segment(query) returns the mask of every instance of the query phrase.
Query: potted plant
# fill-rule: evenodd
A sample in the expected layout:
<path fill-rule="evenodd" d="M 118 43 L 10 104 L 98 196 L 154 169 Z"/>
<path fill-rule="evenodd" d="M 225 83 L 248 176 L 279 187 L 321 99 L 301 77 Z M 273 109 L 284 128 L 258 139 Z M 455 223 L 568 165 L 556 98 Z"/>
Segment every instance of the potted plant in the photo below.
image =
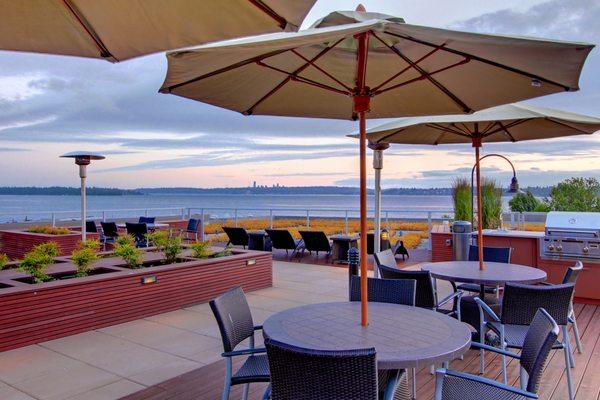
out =
<path fill-rule="evenodd" d="M 49 265 L 50 265 L 54 262 L 54 258 L 58 256 L 59 252 L 58 244 L 54 242 L 48 242 L 36 246 L 30 251 L 26 253 L 19 266 L 22 271 L 28 273 L 31 277 L 34 283 L 40 283 L 52 280 L 52 277 L 46 274 L 45 271 Z"/>
<path fill-rule="evenodd" d="M 99 241 L 95 240 L 89 240 L 80 243 L 80 249 L 73 251 L 71 259 L 76 266 L 76 277 L 84 277 L 88 275 L 90 270 L 91 265 L 99 258 L 97 253 L 100 249 L 101 245 Z"/>
<path fill-rule="evenodd" d="M 118 238 L 115 244 L 114 254 L 122 258 L 125 262 L 129 268 L 135 269 L 140 268 L 142 264 L 141 258 L 141 251 L 137 248 L 135 244 L 135 240 L 132 236 L 128 235 L 123 235 Z"/>
<path fill-rule="evenodd" d="M 190 247 L 192 250 L 192 254 L 190 255 L 194 258 L 201 259 L 208 258 L 211 256 L 210 245 L 207 241 L 198 241 L 196 242 L 191 244 Z"/>
<path fill-rule="evenodd" d="M 65 227 L 58 227 L 43 225 L 39 225 L 37 226 L 33 226 L 28 229 L 27 228 L 27 232 L 32 233 L 36 233 L 50 235 L 63 235 L 72 233 L 70 229 Z"/>
<path fill-rule="evenodd" d="M 183 250 L 182 245 L 182 239 L 180 236 L 170 237 L 167 231 L 157 231 L 146 235 L 147 240 L 157 247 L 158 250 L 163 252 L 165 256 L 165 262 L 168 264 L 172 264 L 177 262 L 179 256 Z"/>

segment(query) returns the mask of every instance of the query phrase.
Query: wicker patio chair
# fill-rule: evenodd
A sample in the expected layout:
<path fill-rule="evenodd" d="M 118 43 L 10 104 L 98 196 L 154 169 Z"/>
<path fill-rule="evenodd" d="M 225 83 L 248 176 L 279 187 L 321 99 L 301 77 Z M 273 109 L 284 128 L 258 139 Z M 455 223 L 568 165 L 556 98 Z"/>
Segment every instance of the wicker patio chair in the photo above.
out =
<path fill-rule="evenodd" d="M 571 283 L 576 284 L 578 278 L 580 274 L 583 269 L 583 265 L 581 261 L 576 261 L 575 265 L 567 269 L 563 278 L 562 283 Z M 569 314 L 569 322 L 573 328 L 573 333 L 575 337 L 577 351 L 581 354 L 583 351 L 578 328 L 576 318 L 573 307 L 573 302 L 571 301 L 570 309 Z M 553 285 L 547 282 L 543 282 L 544 285 Z"/>
<path fill-rule="evenodd" d="M 148 227 L 146 223 L 132 223 L 126 222 L 125 226 L 127 234 L 133 236 L 137 247 L 148 247 L 150 244 L 147 238 L 148 231 Z"/>
<path fill-rule="evenodd" d="M 227 245 L 241 246 L 245 249 L 248 245 L 249 240 L 249 236 L 246 230 L 242 227 L 222 227 L 223 231 L 225 232 L 228 237 L 228 241 Z"/>
<path fill-rule="evenodd" d="M 435 395 L 435 400 L 514 400 L 537 399 L 537 393 L 543 372 L 551 350 L 558 337 L 559 331 L 558 325 L 545 309 L 539 309 L 536 313 L 524 336 L 522 350 L 520 355 L 493 347 L 479 344 L 474 341 L 473 346 L 491 351 L 514 358 L 519 361 L 521 372 L 521 390 L 493 380 L 465 373 L 442 369 L 437 371 Z"/>
<path fill-rule="evenodd" d="M 266 338 L 265 342 L 271 374 L 271 384 L 264 397 L 274 400 L 347 400 L 351 399 L 370 400 L 399 400 L 405 398 L 406 394 L 397 388 L 405 376 L 404 372 L 396 370 L 377 371 L 376 353 L 374 348 L 339 351 L 325 351 L 300 348 Z"/>
<path fill-rule="evenodd" d="M 272 248 L 277 249 L 281 249 L 286 251 L 286 255 L 289 255 L 289 250 L 292 250 L 291 259 L 298 251 L 303 248 L 304 244 L 303 240 L 298 240 L 294 239 L 289 230 L 285 229 L 265 229 L 265 231 L 271 240 L 272 244 Z"/>
<path fill-rule="evenodd" d="M 481 322 L 480 331 L 480 344 L 484 343 L 486 329 L 490 329 L 499 336 L 501 349 L 511 348 L 518 349 L 523 349 L 527 331 L 539 308 L 544 308 L 562 330 L 562 338 L 553 343 L 552 349 L 562 349 L 564 353 L 569 399 L 573 399 L 573 394 L 571 370 L 574 366 L 569 342 L 568 325 L 572 299 L 574 292 L 574 283 L 549 286 L 539 285 L 505 284 L 501 313 L 500 317 L 483 301 L 479 298 L 475 299 L 480 308 L 480 318 Z M 480 353 L 480 369 L 484 374 L 485 362 L 485 348 L 481 348 Z M 502 364 L 503 382 L 507 383 L 506 368 L 506 357 L 502 354 Z"/>
<path fill-rule="evenodd" d="M 397 304 L 415 306 L 416 281 L 412 279 L 384 279 L 368 278 L 368 301 L 376 302 Z M 350 288 L 349 301 L 361 301 L 360 276 L 350 276 Z"/>
<path fill-rule="evenodd" d="M 314 250 L 318 259 L 319 252 L 325 252 L 330 258 L 332 249 L 331 244 L 325 233 L 322 231 L 299 231 L 300 234 L 304 243 L 304 248 L 302 248 L 302 257 L 304 254 L 304 250 L 308 250 L 311 255 Z"/>
<path fill-rule="evenodd" d="M 102 231 L 100 236 L 100 240 L 102 244 L 105 250 L 107 244 L 114 244 L 119 236 L 118 228 L 116 222 L 100 222 Z"/>
<path fill-rule="evenodd" d="M 488 247 L 483 247 L 483 254 L 484 262 L 489 262 L 510 263 L 512 248 Z M 479 293 L 481 288 L 479 284 L 464 283 L 457 286 L 458 290 L 475 293 Z M 469 248 L 469 253 L 468 257 L 469 261 L 479 261 L 479 257 L 478 246 L 471 245 Z M 484 289 L 485 293 L 498 295 L 499 291 L 499 286 L 485 286 Z"/>
<path fill-rule="evenodd" d="M 222 400 L 228 400 L 231 386 L 243 384 L 243 399 L 247 400 L 248 396 L 249 384 L 259 382 L 270 382 L 269 369 L 265 348 L 254 348 L 254 332 L 263 328 L 254 325 L 250 309 L 243 291 L 240 287 L 236 287 L 209 302 L 212 311 L 217 321 L 222 339 L 224 352 L 222 354 L 226 361 L 226 373 Z M 233 357 L 248 356 L 241 367 L 234 374 L 233 369 Z M 237 346 L 245 340 L 249 343 L 248 348 L 236 350 Z"/>

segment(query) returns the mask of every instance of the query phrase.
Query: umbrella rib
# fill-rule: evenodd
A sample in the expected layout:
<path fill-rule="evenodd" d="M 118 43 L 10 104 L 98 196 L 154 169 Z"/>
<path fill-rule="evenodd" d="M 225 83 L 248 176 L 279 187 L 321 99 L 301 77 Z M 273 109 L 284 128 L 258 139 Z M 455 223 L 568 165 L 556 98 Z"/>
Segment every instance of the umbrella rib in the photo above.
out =
<path fill-rule="evenodd" d="M 290 74 L 282 70 L 279 71 L 288 75 L 287 77 L 256 102 L 242 114 L 248 115 L 252 114 L 255 107 L 256 107 L 279 90 L 284 86 L 291 80 L 298 79 L 297 75 L 312 64 L 307 62 Z M 325 48 L 319 52 L 316 56 L 311 59 L 312 62 L 314 62 L 326 54 L 344 40 L 346 38 L 342 38 L 337 41 L 331 46 Z M 268 56 L 257 59 L 257 65 L 268 66 L 266 64 L 261 61 L 272 56 Z"/>
<path fill-rule="evenodd" d="M 461 126 L 456 125 L 455 123 L 451 123 L 450 125 L 459 131 L 469 136 L 470 138 L 472 135 L 472 133 L 464 123 L 461 123 Z"/>
<path fill-rule="evenodd" d="M 294 49 L 291 50 L 292 54 L 293 53 L 303 60 L 308 63 L 316 69 L 337 83 L 348 91 L 352 91 L 352 88 L 349 87 L 322 68 L 317 65 L 316 64 L 316 63 L 310 60 L 302 55 Z"/>
<path fill-rule="evenodd" d="M 487 133 L 485 136 L 490 136 L 501 131 L 508 133 L 508 130 L 513 127 L 519 125 L 528 121 L 532 119 L 533 118 L 524 118 L 526 119 L 521 119 L 517 120 L 505 125 L 503 123 L 499 122 L 499 124 L 500 128 L 494 130 Z M 517 140 L 513 138 L 515 142 Z M 512 138 L 512 135 L 509 136 Z"/>
<path fill-rule="evenodd" d="M 108 49 L 97 34 L 91 27 L 87 20 L 76 7 L 72 4 L 70 0 L 63 0 L 63 4 L 84 30 L 86 33 L 92 40 L 100 52 L 100 56 L 103 58 L 111 58 L 115 60 L 115 61 L 119 61 Z"/>
<path fill-rule="evenodd" d="M 469 135 L 459 131 L 455 131 L 451 129 L 444 126 L 433 123 L 425 124 L 425 125 L 431 128 L 439 130 L 445 132 L 464 137 L 471 139 L 471 135 Z"/>
<path fill-rule="evenodd" d="M 377 143 L 385 142 L 387 139 L 391 137 L 404 131 L 404 127 L 403 129 L 400 129 L 396 130 L 389 134 L 384 136 L 377 140 Z"/>
<path fill-rule="evenodd" d="M 562 88 L 566 91 L 572 91 L 573 89 L 569 86 L 556 82 L 538 75 L 516 68 L 477 56 L 461 51 L 446 47 L 441 50 L 465 57 L 468 57 L 476 61 L 480 62 L 515 73 L 526 76 L 530 78 L 539 80 Z M 385 31 L 385 33 L 398 38 L 410 41 L 431 47 L 436 47 L 436 44 L 412 37 L 404 35 L 395 34 L 391 32 Z"/>
<path fill-rule="evenodd" d="M 467 56 L 461 63 L 453 64 L 445 69 L 438 70 L 434 72 L 430 73 L 426 71 L 416 63 L 393 46 L 390 46 L 377 35 L 373 32 L 373 36 L 393 52 L 406 62 L 421 75 L 421 79 L 426 79 L 458 105 L 464 112 L 469 113 L 474 111 L 457 96 L 455 94 L 434 78 L 431 76 L 435 73 L 438 73 L 451 68 L 461 65 L 470 61 L 470 60 Z M 436 50 L 442 50 L 445 45 L 437 46 Z M 390 90 L 395 87 L 393 86 L 384 91 Z M 382 90 L 378 93 L 384 92 Z"/>
<path fill-rule="evenodd" d="M 545 117 L 546 120 L 562 126 L 564 126 L 578 131 L 585 134 L 590 134 L 590 133 L 586 131 L 570 125 L 566 123 L 564 123 L 549 117 Z"/>
<path fill-rule="evenodd" d="M 493 121 L 489 123 L 489 124 L 482 132 L 484 135 L 490 131 L 492 129 L 500 122 L 498 121 Z"/>
<path fill-rule="evenodd" d="M 412 68 L 412 67 L 413 66 L 409 65 L 383 82 L 372 89 L 375 93 L 376 92 L 382 87 L 395 79 L 400 76 L 408 70 Z M 434 49 L 419 59 L 415 61 L 415 64 L 417 64 L 424 60 L 436 52 L 445 45 L 442 45 L 435 49 Z"/>
<path fill-rule="evenodd" d="M 286 26 L 288 22 L 286 19 L 278 14 L 260 0 L 248 0 L 249 2 L 258 8 L 274 20 L 276 21 L 280 28 L 285 29 Z"/>
<path fill-rule="evenodd" d="M 336 88 L 313 80 L 302 76 L 297 76 L 292 73 L 276 67 L 267 64 L 261 61 L 257 61 L 257 65 L 270 69 L 288 76 L 290 80 L 315 86 L 338 93 L 350 96 L 351 92 L 342 90 Z"/>

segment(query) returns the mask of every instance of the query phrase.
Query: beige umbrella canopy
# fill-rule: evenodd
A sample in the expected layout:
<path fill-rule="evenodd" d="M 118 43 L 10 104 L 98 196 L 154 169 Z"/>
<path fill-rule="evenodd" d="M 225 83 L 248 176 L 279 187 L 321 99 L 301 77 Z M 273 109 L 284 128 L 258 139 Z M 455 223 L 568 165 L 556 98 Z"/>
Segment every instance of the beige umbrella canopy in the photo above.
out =
<path fill-rule="evenodd" d="M 405 24 L 402 19 L 380 14 L 365 12 L 360 6 L 358 11 L 332 13 L 307 30 L 293 33 L 277 33 L 227 41 L 168 53 L 168 72 L 160 92 L 174 94 L 247 114 L 348 119 L 360 119 L 360 162 L 361 236 L 366 239 L 366 115 L 374 117 L 392 117 L 470 112 L 513 101 L 559 92 L 577 90 L 580 71 L 592 45 L 513 37 L 476 34 Z M 366 240 L 361 240 L 362 325 L 367 325 Z"/>
<path fill-rule="evenodd" d="M 0 0 L 0 49 L 99 58 L 115 62 L 147 54 L 229 38 L 285 30 L 297 30 L 316 0 L 84 0 Z"/>
<path fill-rule="evenodd" d="M 477 191 L 477 209 L 481 210 L 479 158 L 479 148 L 482 142 L 512 142 L 541 139 L 546 139 L 585 134 L 592 134 L 600 129 L 600 119 L 593 117 L 563 111 L 520 104 L 509 104 L 484 110 L 468 115 L 453 115 L 404 118 L 372 128 L 367 131 L 367 138 L 375 143 L 427 144 L 431 145 L 446 144 L 473 143 L 476 151 Z M 481 213 L 478 212 L 478 240 L 480 267 L 483 267 L 483 242 Z"/>

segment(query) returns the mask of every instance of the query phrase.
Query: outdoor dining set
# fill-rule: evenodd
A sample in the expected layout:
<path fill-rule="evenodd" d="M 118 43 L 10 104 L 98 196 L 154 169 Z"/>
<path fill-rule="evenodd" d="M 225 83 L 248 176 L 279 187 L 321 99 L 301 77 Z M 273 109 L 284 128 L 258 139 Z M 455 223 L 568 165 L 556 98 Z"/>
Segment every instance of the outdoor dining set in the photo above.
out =
<path fill-rule="evenodd" d="M 226 364 L 225 384 L 222 399 L 228 399 L 231 386 L 244 384 L 243 397 L 247 398 L 250 383 L 268 383 L 263 399 L 415 399 L 417 394 L 416 370 L 426 366 L 436 375 L 435 398 L 444 400 L 487 399 L 535 399 L 544 377 L 544 370 L 552 350 L 563 351 L 569 399 L 574 399 L 571 371 L 575 366 L 569 336 L 572 327 L 578 353 L 582 351 L 573 305 L 574 286 L 583 267 L 579 261 L 569 268 L 560 284 L 548 284 L 546 273 L 539 269 L 510 263 L 511 248 L 483 248 L 485 270 L 479 270 L 478 247 L 471 244 L 468 260 L 420 264 L 420 269 L 398 269 L 392 249 L 375 253 L 374 258 L 380 278 L 368 278 L 369 323 L 365 328 L 359 324 L 361 283 L 353 268 L 349 268 L 348 302 L 320 303 L 296 307 L 273 314 L 260 326 L 255 326 L 243 290 L 237 286 L 209 302 L 221 332 Z M 450 363 L 464 356 L 469 349 L 479 350 L 480 374 L 474 375 L 452 370 Z M 502 382 L 485 377 L 485 357 L 488 352 L 500 356 Z M 510 358 L 519 370 L 519 388 L 509 385 L 507 367 Z M 452 292 L 441 299 L 440 281 L 450 282 Z M 256 331 L 262 331 L 264 347 L 255 346 Z M 350 249 L 350 263 L 356 262 L 357 248 Z M 242 363 L 233 361 L 245 357 Z"/>

